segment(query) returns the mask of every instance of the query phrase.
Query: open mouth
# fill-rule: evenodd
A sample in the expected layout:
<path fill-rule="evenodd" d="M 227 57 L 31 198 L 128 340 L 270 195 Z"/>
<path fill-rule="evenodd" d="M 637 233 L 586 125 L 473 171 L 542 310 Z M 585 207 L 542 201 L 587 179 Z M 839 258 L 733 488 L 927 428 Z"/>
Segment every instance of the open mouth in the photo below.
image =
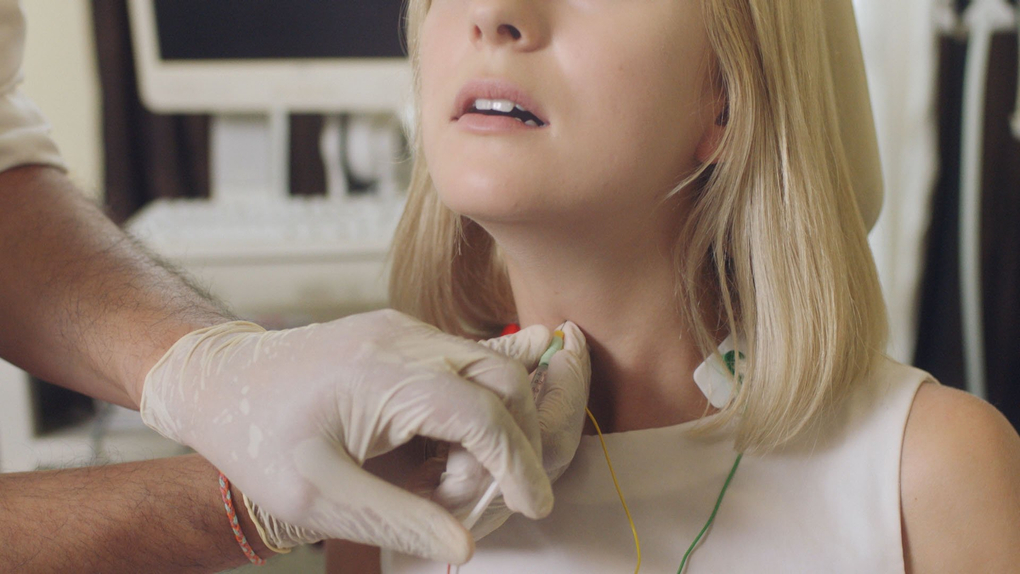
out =
<path fill-rule="evenodd" d="M 533 127 L 542 127 L 546 125 L 544 121 L 521 105 L 510 100 L 477 98 L 471 104 L 464 113 L 469 114 L 474 113 L 483 115 L 508 117 L 515 119 L 524 124 Z"/>

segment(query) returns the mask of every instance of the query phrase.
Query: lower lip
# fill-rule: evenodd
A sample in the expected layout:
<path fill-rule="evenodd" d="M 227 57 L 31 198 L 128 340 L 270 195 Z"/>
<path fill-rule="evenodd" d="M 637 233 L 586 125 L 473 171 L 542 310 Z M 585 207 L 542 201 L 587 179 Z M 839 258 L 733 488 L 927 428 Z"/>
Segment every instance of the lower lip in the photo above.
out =
<path fill-rule="evenodd" d="M 470 131 L 488 133 L 517 131 L 528 130 L 539 130 L 540 126 L 529 126 L 516 119 L 509 117 L 485 115 L 474 113 L 469 113 L 462 116 L 455 121 L 457 125 Z"/>

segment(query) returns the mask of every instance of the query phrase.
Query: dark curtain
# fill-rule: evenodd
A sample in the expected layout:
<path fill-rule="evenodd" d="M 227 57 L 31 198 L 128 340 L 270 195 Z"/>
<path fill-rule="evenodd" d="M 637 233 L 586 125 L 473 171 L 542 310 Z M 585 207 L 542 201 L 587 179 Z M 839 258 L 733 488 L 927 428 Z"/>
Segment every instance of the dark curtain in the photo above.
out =
<path fill-rule="evenodd" d="M 984 324 L 989 401 L 1005 413 L 1015 427 L 1020 428 L 1020 315 L 1020 142 L 1010 133 L 1009 122 L 1016 103 L 1017 59 L 1017 40 L 1014 34 L 1002 34 L 994 38 L 988 82 L 987 110 L 985 124 L 981 239 Z M 959 284 L 958 216 L 963 80 L 966 51 L 966 42 L 947 38 L 940 41 L 939 108 L 941 172 L 935 192 L 920 309 L 920 321 L 915 364 L 933 374 L 945 384 L 963 388 L 965 382 Z"/>
<path fill-rule="evenodd" d="M 122 222 L 152 199 L 179 197 L 207 197 L 209 193 L 209 117 L 197 115 L 170 115 L 151 113 L 141 103 L 136 79 L 126 0 L 92 0 L 94 28 L 102 92 L 106 185 L 105 199 L 109 213 L 115 221 Z M 302 195 L 321 194 L 325 186 L 324 171 L 318 151 L 318 138 L 323 122 L 321 117 L 313 115 L 296 115 L 291 117 L 291 192 Z"/>
<path fill-rule="evenodd" d="M 162 197 L 202 197 L 208 195 L 209 183 L 208 154 L 208 118 L 204 116 L 188 116 L 155 114 L 147 110 L 140 101 L 135 72 L 126 0 L 93 0 L 93 17 L 102 93 L 106 204 L 114 221 L 122 222 L 150 200 Z"/>

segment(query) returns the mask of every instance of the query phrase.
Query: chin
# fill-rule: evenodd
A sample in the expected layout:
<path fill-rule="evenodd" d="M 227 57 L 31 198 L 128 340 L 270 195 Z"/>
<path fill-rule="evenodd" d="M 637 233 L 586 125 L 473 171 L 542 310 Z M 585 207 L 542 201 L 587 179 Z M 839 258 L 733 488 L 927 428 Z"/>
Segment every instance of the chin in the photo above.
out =
<path fill-rule="evenodd" d="M 537 215 L 538 210 L 507 199 L 496 194 L 488 195 L 476 193 L 472 194 L 444 193 L 440 192 L 440 199 L 449 209 L 458 214 L 469 218 L 479 223 L 491 222 L 496 223 L 503 223 L 524 222 L 533 218 Z"/>
<path fill-rule="evenodd" d="M 447 207 L 456 213 L 470 218 L 481 223 L 488 221 L 497 222 L 525 221 L 539 217 L 549 209 L 535 182 L 525 181 L 511 174 L 485 173 L 471 172 L 463 169 L 458 171 L 457 177 L 451 180 L 443 178 L 441 174 L 433 173 L 432 179 L 441 200 Z"/>

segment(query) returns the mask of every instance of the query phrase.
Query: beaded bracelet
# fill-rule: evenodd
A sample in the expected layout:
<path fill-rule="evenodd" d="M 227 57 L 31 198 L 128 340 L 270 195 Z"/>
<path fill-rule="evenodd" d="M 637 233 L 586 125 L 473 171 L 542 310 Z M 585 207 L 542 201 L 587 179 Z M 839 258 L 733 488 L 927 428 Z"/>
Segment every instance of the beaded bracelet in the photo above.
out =
<path fill-rule="evenodd" d="M 230 482 L 222 472 L 219 472 L 219 486 L 221 496 L 235 539 L 245 555 L 252 564 L 261 566 L 266 564 L 266 560 L 258 556 L 249 544 L 241 529 L 238 518 L 234 509 L 232 497 L 230 490 Z"/>

